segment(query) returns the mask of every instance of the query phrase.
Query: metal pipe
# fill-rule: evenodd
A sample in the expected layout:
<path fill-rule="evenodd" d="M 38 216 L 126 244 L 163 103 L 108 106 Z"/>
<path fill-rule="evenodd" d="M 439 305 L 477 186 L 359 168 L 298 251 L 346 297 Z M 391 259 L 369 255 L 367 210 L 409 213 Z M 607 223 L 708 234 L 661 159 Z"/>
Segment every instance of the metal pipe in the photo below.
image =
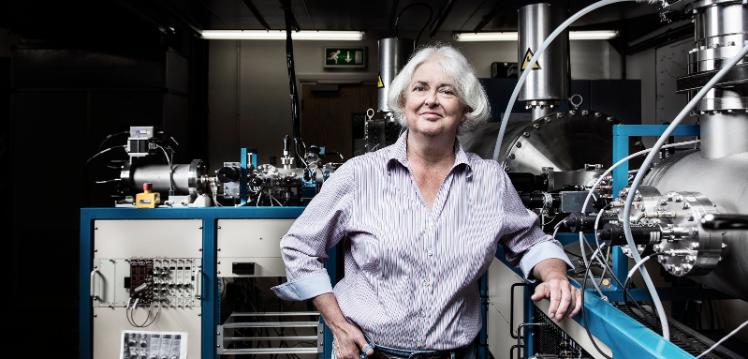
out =
<path fill-rule="evenodd" d="M 407 62 L 413 50 L 414 46 L 413 40 L 392 37 L 388 38 L 384 38 L 378 41 L 379 53 L 380 76 L 381 84 L 378 89 L 378 99 L 377 112 L 390 112 L 391 110 L 388 105 L 388 95 L 389 85 L 400 70 Z"/>
<path fill-rule="evenodd" d="M 719 70 L 728 59 L 734 56 L 748 39 L 748 6 L 738 1 L 724 2 L 714 5 L 704 3 L 696 6 L 693 12 L 694 30 L 694 48 L 689 53 L 689 75 Z M 728 87 L 717 86 L 708 92 L 699 103 L 696 111 L 700 116 L 703 143 L 702 150 L 706 158 L 715 159 L 748 151 L 748 113 L 748 86 L 745 82 Z M 693 97 L 698 89 L 689 91 L 689 97 Z"/>
<path fill-rule="evenodd" d="M 568 31 L 563 31 L 555 42 L 547 48 L 532 69 L 519 96 L 519 101 L 536 101 L 530 107 L 543 107 L 568 98 L 569 88 L 569 54 Z M 518 58 L 522 71 L 528 65 L 530 60 L 542 43 L 563 19 L 563 8 L 553 6 L 547 3 L 537 3 L 524 6 L 519 9 L 518 29 L 519 35 Z M 534 119 L 541 117 L 549 111 L 542 110 L 537 114 L 533 110 Z"/>

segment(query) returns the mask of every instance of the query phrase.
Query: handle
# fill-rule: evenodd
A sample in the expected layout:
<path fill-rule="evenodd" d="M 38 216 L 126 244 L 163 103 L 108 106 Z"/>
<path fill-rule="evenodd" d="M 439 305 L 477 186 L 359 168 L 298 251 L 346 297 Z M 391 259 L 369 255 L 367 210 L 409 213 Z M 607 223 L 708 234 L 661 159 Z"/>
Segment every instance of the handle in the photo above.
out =
<path fill-rule="evenodd" d="M 701 220 L 701 225 L 704 230 L 748 230 L 748 215 L 740 214 L 705 214 Z"/>
<path fill-rule="evenodd" d="M 199 300 L 201 299 L 202 295 L 201 296 L 202 285 L 202 281 L 203 273 L 202 268 L 198 268 L 196 277 L 195 286 L 195 298 Z"/>
<path fill-rule="evenodd" d="M 90 280 L 89 284 L 90 288 L 90 296 L 92 300 L 94 300 L 103 301 L 102 296 L 103 298 L 103 294 L 99 294 L 99 293 L 95 284 L 96 282 L 95 278 L 97 274 L 104 282 L 104 278 L 103 275 L 99 270 L 99 269 L 95 267 L 90 273 Z"/>
<path fill-rule="evenodd" d="M 517 336 L 514 333 L 514 302 L 515 304 L 514 297 L 515 289 L 521 287 L 528 287 L 529 285 L 523 282 L 519 282 L 511 285 L 510 292 L 510 326 L 509 328 L 511 337 L 515 339 L 519 339 L 519 328 Z"/>

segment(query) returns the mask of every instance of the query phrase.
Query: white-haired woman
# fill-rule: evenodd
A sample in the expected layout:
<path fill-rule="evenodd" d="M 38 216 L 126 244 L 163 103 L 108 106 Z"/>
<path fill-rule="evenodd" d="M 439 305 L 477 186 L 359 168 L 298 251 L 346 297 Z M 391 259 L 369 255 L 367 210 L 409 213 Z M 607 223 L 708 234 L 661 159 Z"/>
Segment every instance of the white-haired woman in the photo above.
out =
<path fill-rule="evenodd" d="M 580 292 L 569 283 L 566 274 L 568 260 L 560 245 L 537 227 L 537 217 L 525 208 L 500 165 L 463 151 L 456 138 L 457 133 L 487 119 L 490 111 L 486 95 L 464 56 L 450 46 L 433 46 L 419 50 L 391 83 L 389 92 L 390 104 L 402 125 L 407 128 L 394 145 L 349 160 L 329 179 L 283 238 L 281 245 L 289 282 L 272 289 L 282 298 L 292 300 L 312 299 L 335 336 L 334 354 L 339 358 L 357 358 L 362 353 L 379 358 L 408 357 L 415 354 L 427 357 L 475 357 L 475 340 L 481 327 L 478 279 L 485 273 L 493 259 L 498 245 L 502 246 L 508 259 L 519 266 L 528 279 L 541 279 L 532 299 L 550 298 L 550 315 L 558 319 L 576 314 L 581 309 Z M 344 278 L 333 288 L 323 265 L 327 251 L 345 237 L 349 240 L 344 247 Z"/>

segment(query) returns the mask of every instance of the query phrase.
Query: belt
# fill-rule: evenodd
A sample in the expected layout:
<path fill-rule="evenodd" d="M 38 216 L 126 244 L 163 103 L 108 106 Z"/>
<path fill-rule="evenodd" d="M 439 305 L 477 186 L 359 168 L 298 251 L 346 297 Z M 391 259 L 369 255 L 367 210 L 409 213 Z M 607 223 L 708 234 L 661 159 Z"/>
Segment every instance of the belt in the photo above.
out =
<path fill-rule="evenodd" d="M 458 348 L 450 350 L 431 350 L 417 351 L 409 353 L 405 352 L 390 350 L 376 346 L 372 359 L 459 359 L 463 358 L 472 350 L 474 343 L 471 344 Z"/>

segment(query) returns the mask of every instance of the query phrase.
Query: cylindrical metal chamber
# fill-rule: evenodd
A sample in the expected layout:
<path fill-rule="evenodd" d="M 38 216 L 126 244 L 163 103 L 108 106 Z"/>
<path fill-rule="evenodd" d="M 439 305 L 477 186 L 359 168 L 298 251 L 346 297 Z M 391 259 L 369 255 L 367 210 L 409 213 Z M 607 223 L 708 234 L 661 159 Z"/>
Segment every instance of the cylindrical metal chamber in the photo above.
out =
<path fill-rule="evenodd" d="M 713 72 L 720 69 L 725 61 L 738 53 L 748 39 L 748 6 L 737 0 L 704 0 L 693 3 L 693 16 L 695 32 L 694 47 L 689 53 L 688 75 Z M 696 111 L 700 116 L 703 140 L 702 149 L 704 156 L 708 158 L 717 158 L 748 151 L 748 100 L 748 86 L 744 80 L 736 82 L 732 79 L 733 83 L 728 86 L 720 85 L 709 91 L 697 106 Z M 689 97 L 695 95 L 699 88 L 689 90 Z M 745 66 L 742 60 L 737 66 Z"/>
<path fill-rule="evenodd" d="M 715 204 L 718 213 L 748 213 L 748 152 L 713 159 L 705 157 L 701 150 L 677 155 L 654 168 L 646 178 L 643 185 L 656 187 L 662 193 L 673 191 L 687 191 L 700 192 Z M 748 263 L 748 234 L 744 231 L 726 231 L 723 233 L 726 245 L 722 260 L 713 271 L 706 275 L 691 277 L 695 280 L 707 286 L 738 298 L 748 299 Z"/>
<path fill-rule="evenodd" d="M 584 169 L 585 165 L 600 164 L 606 167 L 611 164 L 612 152 L 612 125 L 616 123 L 614 119 L 599 112 L 592 112 L 584 110 L 556 112 L 532 121 L 516 120 L 509 122 L 499 159 L 505 163 L 507 172 L 517 172 L 542 174 L 545 168 L 552 168 L 556 171 L 571 171 Z M 484 123 L 473 131 L 459 135 L 460 143 L 466 150 L 477 154 L 484 158 L 491 158 L 495 139 L 498 133 L 499 123 Z"/>
<path fill-rule="evenodd" d="M 569 93 L 569 53 L 568 32 L 565 31 L 547 48 L 529 75 L 519 94 L 519 101 L 528 101 L 528 106 L 533 108 L 537 107 L 541 109 L 534 111 L 533 120 L 547 114 L 551 111 L 542 109 L 567 98 Z M 524 6 L 519 9 L 518 30 L 519 37 L 518 50 L 518 56 L 521 72 L 525 68 L 534 54 L 546 38 L 564 19 L 564 12 L 562 7 L 554 7 L 547 3 L 536 3 Z"/>
<path fill-rule="evenodd" d="M 165 192 L 169 192 L 172 188 L 176 194 L 187 194 L 194 195 L 202 192 L 202 185 L 201 180 L 205 173 L 206 169 L 202 161 L 197 159 L 188 164 L 172 164 L 173 170 L 170 170 L 169 165 L 165 164 L 158 164 L 135 167 L 125 166 L 121 172 L 121 178 L 132 187 L 135 189 L 142 189 L 144 183 L 152 183 L 152 191 Z"/>
<path fill-rule="evenodd" d="M 414 49 L 414 40 L 391 37 L 378 40 L 379 58 L 379 69 L 378 99 L 377 112 L 389 112 L 388 99 L 388 95 L 389 85 L 394 78 L 405 64 L 406 64 Z"/>

